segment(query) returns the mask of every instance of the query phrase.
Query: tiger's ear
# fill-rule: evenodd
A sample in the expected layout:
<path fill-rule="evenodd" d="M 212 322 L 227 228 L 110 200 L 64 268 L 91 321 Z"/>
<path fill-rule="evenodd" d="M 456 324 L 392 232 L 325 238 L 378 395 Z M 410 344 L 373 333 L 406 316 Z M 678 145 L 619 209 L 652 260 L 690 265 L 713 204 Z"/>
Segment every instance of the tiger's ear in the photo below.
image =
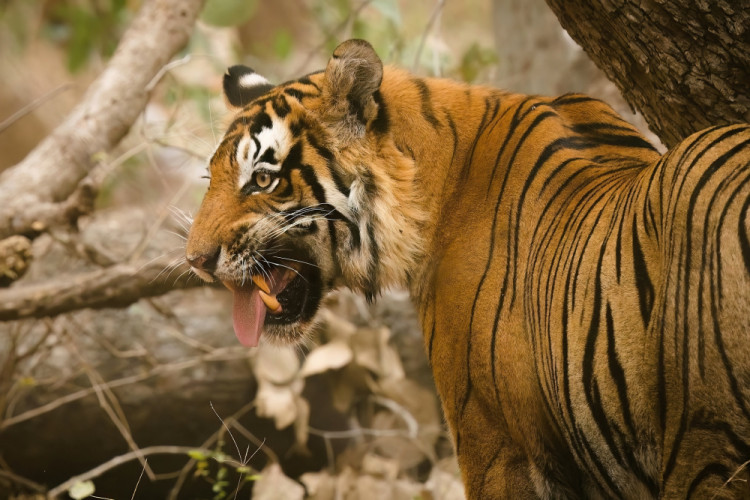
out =
<path fill-rule="evenodd" d="M 246 66 L 240 65 L 236 65 L 229 68 L 225 74 L 223 80 L 223 84 L 224 96 L 228 107 L 233 110 L 237 110 L 241 109 L 255 99 L 263 95 L 269 91 L 274 87 L 267 79 L 257 73 L 252 69 Z"/>
<path fill-rule="evenodd" d="M 327 112 L 332 119 L 343 120 L 356 130 L 360 136 L 364 133 L 364 125 L 376 117 L 378 107 L 373 97 L 380 87 L 383 75 L 383 64 L 371 45 L 363 40 L 353 39 L 344 42 L 337 47 L 327 65 L 325 72 L 324 94 L 327 100 Z"/>

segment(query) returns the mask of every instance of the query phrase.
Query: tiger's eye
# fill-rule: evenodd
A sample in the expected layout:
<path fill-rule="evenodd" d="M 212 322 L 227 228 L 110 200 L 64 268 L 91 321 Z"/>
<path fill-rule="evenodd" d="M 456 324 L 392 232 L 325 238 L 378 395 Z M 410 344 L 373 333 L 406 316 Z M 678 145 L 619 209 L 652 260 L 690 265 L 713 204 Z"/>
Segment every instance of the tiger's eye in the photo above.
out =
<path fill-rule="evenodd" d="M 264 189 L 268 187 L 272 183 L 272 178 L 270 174 L 265 172 L 257 172 L 255 178 L 255 183 L 259 188 Z"/>

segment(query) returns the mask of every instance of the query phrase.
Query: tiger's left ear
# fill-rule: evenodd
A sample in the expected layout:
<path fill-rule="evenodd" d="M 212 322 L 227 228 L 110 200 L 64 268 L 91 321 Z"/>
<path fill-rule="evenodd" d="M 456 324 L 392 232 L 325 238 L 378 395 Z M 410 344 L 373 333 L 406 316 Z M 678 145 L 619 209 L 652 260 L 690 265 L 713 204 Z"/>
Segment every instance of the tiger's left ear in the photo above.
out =
<path fill-rule="evenodd" d="M 353 39 L 342 43 L 334 51 L 325 71 L 324 95 L 327 102 L 327 113 L 333 120 L 341 120 L 357 136 L 363 136 L 365 129 L 365 125 L 377 116 L 378 105 L 373 97 L 380 87 L 383 75 L 383 64 L 371 45 L 363 40 Z"/>
<path fill-rule="evenodd" d="M 263 95 L 269 91 L 274 87 L 267 79 L 257 73 L 251 68 L 241 65 L 236 65 L 229 68 L 225 74 L 223 80 L 223 87 L 225 99 L 229 108 L 236 111 L 240 110 L 255 99 Z"/>

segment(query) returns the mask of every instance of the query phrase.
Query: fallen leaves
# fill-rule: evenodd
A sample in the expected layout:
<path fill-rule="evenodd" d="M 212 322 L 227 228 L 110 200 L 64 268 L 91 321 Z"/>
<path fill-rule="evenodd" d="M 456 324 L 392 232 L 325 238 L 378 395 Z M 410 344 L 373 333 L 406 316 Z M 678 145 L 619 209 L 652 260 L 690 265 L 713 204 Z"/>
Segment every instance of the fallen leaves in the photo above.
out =
<path fill-rule="evenodd" d="M 462 499 L 464 494 L 455 459 L 443 462 L 446 434 L 435 392 L 407 377 L 401 358 L 392 343 L 391 329 L 368 320 L 359 325 L 352 315 L 341 314 L 341 309 L 363 308 L 351 295 L 341 295 L 332 309 L 322 311 L 316 342 L 306 353 L 295 349 L 264 345 L 250 359 L 259 386 L 255 401 L 258 415 L 272 419 L 279 430 L 294 425 L 297 449 L 304 450 L 311 434 L 322 437 L 330 450 L 328 467 L 324 471 L 304 473 L 297 483 L 286 476 L 277 464 L 267 466 L 254 488 L 254 498 L 321 499 L 409 499 L 418 498 Z M 327 380 L 334 408 L 348 418 L 350 428 L 334 430 L 311 429 L 309 422 L 312 402 L 302 395 L 310 377 Z M 333 452 L 332 441 L 349 439 L 345 452 L 337 456 Z M 419 474 L 418 470 L 430 470 L 429 478 Z M 442 438 L 442 449 L 437 443 Z"/>

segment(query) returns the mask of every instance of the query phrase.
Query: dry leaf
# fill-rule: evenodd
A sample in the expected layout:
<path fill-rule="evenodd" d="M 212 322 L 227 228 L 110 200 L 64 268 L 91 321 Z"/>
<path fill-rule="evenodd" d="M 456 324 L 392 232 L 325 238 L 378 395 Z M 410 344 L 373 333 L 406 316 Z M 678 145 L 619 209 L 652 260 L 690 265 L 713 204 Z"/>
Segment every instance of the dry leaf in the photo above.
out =
<path fill-rule="evenodd" d="M 277 429 L 283 429 L 294 423 L 298 415 L 298 400 L 302 387 L 302 383 L 299 379 L 286 386 L 277 386 L 269 382 L 259 380 L 259 388 L 256 396 L 257 414 L 262 417 L 273 418 Z"/>
<path fill-rule="evenodd" d="M 355 490 L 345 497 L 348 500 L 373 500 L 392 499 L 392 489 L 390 481 L 383 480 L 372 477 L 363 474 L 356 482 Z"/>
<path fill-rule="evenodd" d="M 253 500 L 302 500 L 305 494 L 304 487 L 284 474 L 278 464 L 274 463 L 269 465 L 261 471 L 260 477 L 255 483 L 252 496 Z"/>
<path fill-rule="evenodd" d="M 341 368 L 349 364 L 353 357 L 352 349 L 342 341 L 334 341 L 321 346 L 309 353 L 302 367 L 301 374 L 304 377 L 324 372 Z"/>
<path fill-rule="evenodd" d="M 397 478 L 399 471 L 399 463 L 395 460 L 385 458 L 368 452 L 363 458 L 362 463 L 362 472 L 369 475 L 391 481 L 395 480 Z"/>
<path fill-rule="evenodd" d="M 299 371 L 299 362 L 295 349 L 290 347 L 283 347 L 267 345 L 263 345 L 254 357 L 253 367 L 253 371 L 256 377 L 260 381 L 267 381 L 277 385 L 283 385 L 291 383 Z"/>
<path fill-rule="evenodd" d="M 309 433 L 309 428 L 310 406 L 307 400 L 299 396 L 295 400 L 296 402 L 297 414 L 294 425 L 296 444 L 306 450 L 307 450 L 306 446 Z"/>
<path fill-rule="evenodd" d="M 337 340 L 346 342 L 348 343 L 349 339 L 357 333 L 357 326 L 351 322 L 347 320 L 345 316 L 339 315 L 333 312 L 328 309 L 324 309 L 321 314 L 325 326 L 326 336 L 329 341 L 333 341 Z"/>
<path fill-rule="evenodd" d="M 433 467 L 428 480 L 425 484 L 425 488 L 434 499 L 447 500 L 465 500 L 465 493 L 458 467 L 455 457 L 450 457 L 440 461 Z"/>
<path fill-rule="evenodd" d="M 300 481 L 304 484 L 307 491 L 307 500 L 332 500 L 336 498 L 336 478 L 325 472 L 318 472 L 316 473 L 305 473 L 300 477 Z"/>
<path fill-rule="evenodd" d="M 378 329 L 366 328 L 360 329 L 352 340 L 352 348 L 354 352 L 356 364 L 366 368 L 379 377 L 383 377 L 400 379 L 404 379 L 404 371 L 398 354 L 388 343 L 390 336 L 390 332 L 387 328 L 383 327 Z"/>

